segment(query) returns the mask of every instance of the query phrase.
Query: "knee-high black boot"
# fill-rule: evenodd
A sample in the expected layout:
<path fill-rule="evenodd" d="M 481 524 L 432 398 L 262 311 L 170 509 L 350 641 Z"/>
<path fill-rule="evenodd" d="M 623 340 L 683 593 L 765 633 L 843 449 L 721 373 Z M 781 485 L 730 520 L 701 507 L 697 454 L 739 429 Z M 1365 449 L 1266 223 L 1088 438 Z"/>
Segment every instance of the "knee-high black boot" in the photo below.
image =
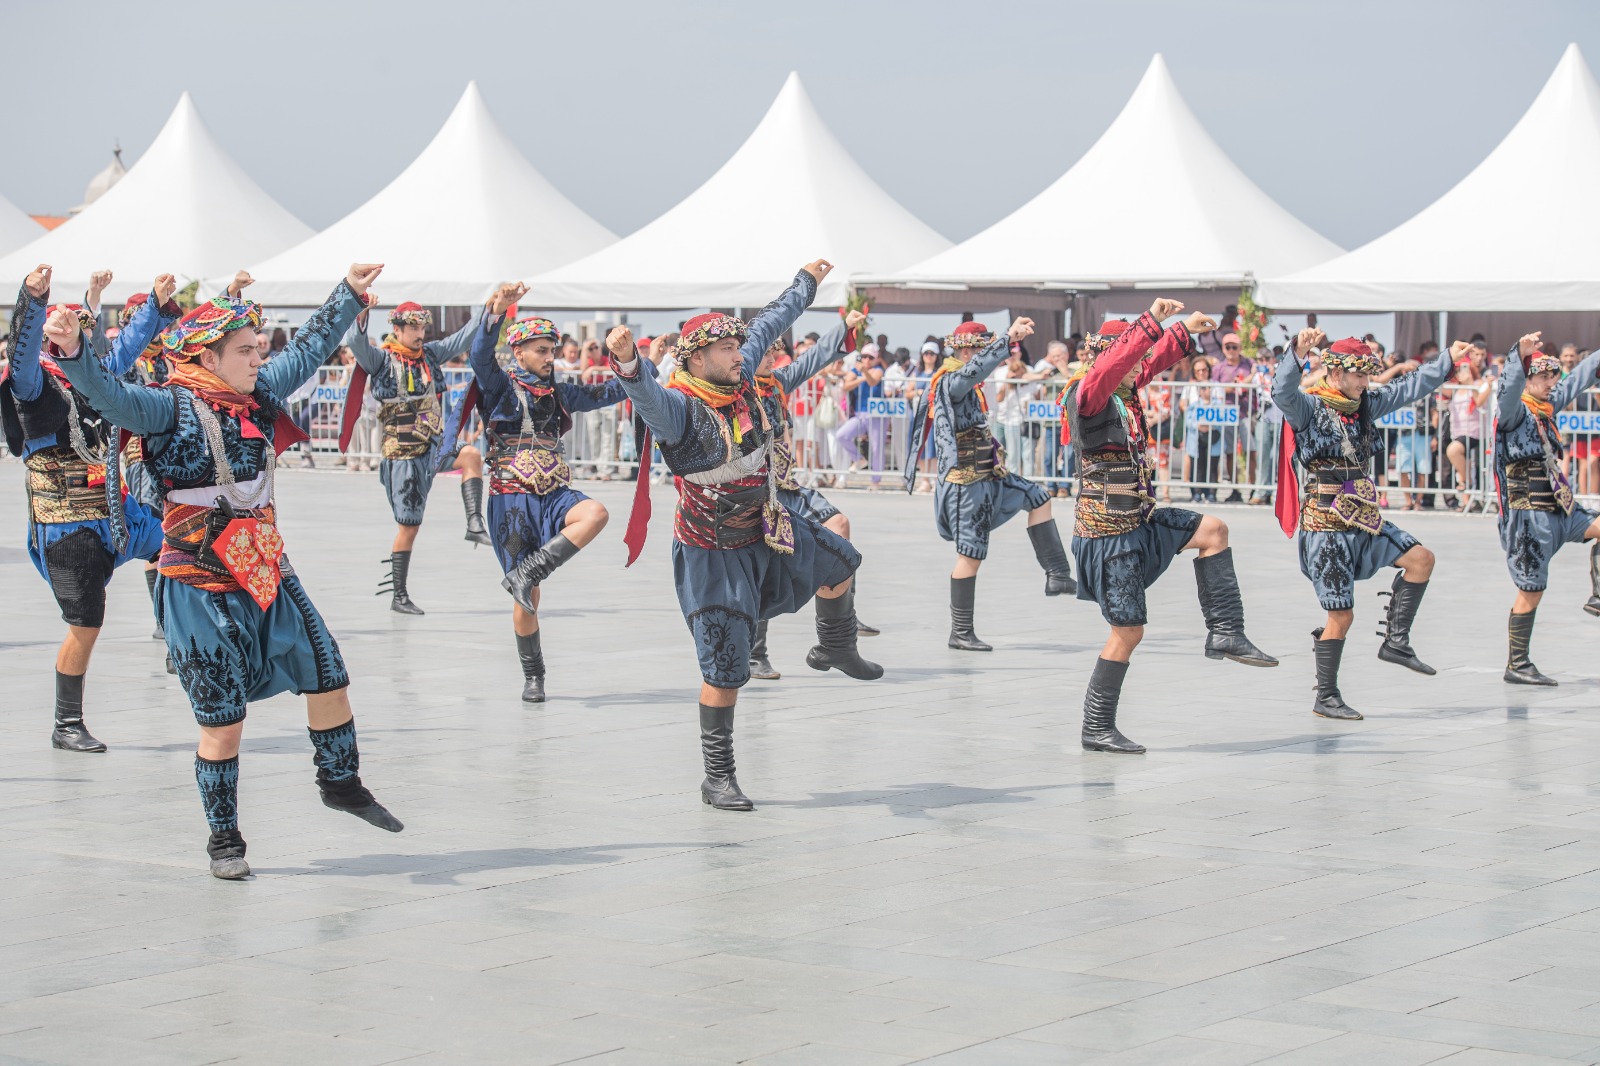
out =
<path fill-rule="evenodd" d="M 1592 616 L 1600 616 L 1600 541 L 1591 546 L 1589 569 L 1591 584 L 1591 595 L 1584 605 L 1583 609 Z"/>
<path fill-rule="evenodd" d="M 1392 597 L 1386 611 L 1385 629 L 1379 634 L 1385 638 L 1378 651 L 1378 656 L 1381 660 L 1401 665 L 1424 675 L 1435 675 L 1437 671 L 1419 659 L 1409 643 L 1409 632 L 1427 587 L 1428 582 L 1414 583 L 1404 581 L 1404 573 L 1396 574 L 1390 593 L 1378 593 Z"/>
<path fill-rule="evenodd" d="M 1505 683 L 1542 686 L 1556 686 L 1559 682 L 1541 673 L 1530 659 L 1531 638 L 1535 623 L 1536 610 L 1521 614 L 1514 612 L 1509 615 L 1508 629 L 1509 649 L 1507 666 L 1503 678 Z"/>
<path fill-rule="evenodd" d="M 403 829 L 403 824 L 374 798 L 371 792 L 363 786 L 359 773 L 359 752 L 354 724 L 353 719 L 327 730 L 308 729 L 314 749 L 313 762 L 317 768 L 316 779 L 323 803 L 330 808 L 350 813 L 376 827 L 396 833 Z"/>
<path fill-rule="evenodd" d="M 981 640 L 975 635 L 974 624 L 976 576 L 964 578 L 950 578 L 952 627 L 948 643 L 949 648 L 958 650 L 988 652 L 993 650 L 992 646 Z"/>
<path fill-rule="evenodd" d="M 56 671 L 55 676 L 55 720 L 51 740 L 52 748 L 71 751 L 93 753 L 106 752 L 107 746 L 90 734 L 83 721 L 83 698 L 85 675 L 69 675 Z"/>
<path fill-rule="evenodd" d="M 153 567 L 147 567 L 144 572 L 147 588 L 152 601 L 153 609 L 156 605 L 156 587 L 159 570 Z M 165 633 L 158 616 L 155 627 L 151 635 L 151 639 L 165 642 Z"/>
<path fill-rule="evenodd" d="M 1028 526 L 1027 532 L 1034 549 L 1036 558 L 1046 575 L 1045 596 L 1053 596 L 1075 594 L 1077 589 L 1056 523 L 1052 520 Z"/>
<path fill-rule="evenodd" d="M 389 557 L 390 569 L 388 576 L 380 583 L 378 595 L 391 594 L 391 608 L 393 612 L 411 615 L 424 615 L 424 611 L 410 599 L 407 587 L 410 558 L 412 553 L 408 551 L 393 551 Z"/>
<path fill-rule="evenodd" d="M 483 516 L 484 479 L 480 477 L 468 478 L 463 477 L 461 489 L 466 516 L 466 528 L 465 539 L 477 545 L 490 546 L 491 542 Z"/>
<path fill-rule="evenodd" d="M 577 554 L 580 549 L 563 534 L 559 534 L 525 557 L 502 581 L 502 587 L 512 594 L 514 600 L 529 613 L 536 613 L 531 597 L 532 591 L 556 569 Z"/>
<path fill-rule="evenodd" d="M 525 682 L 521 698 L 523 702 L 540 703 L 545 701 L 544 683 L 545 669 L 541 646 L 540 634 L 537 629 L 533 634 L 526 636 L 515 634 L 516 644 Z"/>
<path fill-rule="evenodd" d="M 1129 667 L 1128 663 L 1098 658 L 1085 696 L 1082 732 L 1082 745 L 1084 750 L 1126 754 L 1140 754 L 1146 751 L 1145 747 L 1129 739 L 1118 730 L 1116 720 L 1121 690 Z"/>
<path fill-rule="evenodd" d="M 706 776 L 701 786 L 702 801 L 718 810 L 752 810 L 754 805 L 742 792 L 736 778 L 732 739 L 735 707 L 715 708 L 701 703 L 699 707 L 703 761 Z"/>
<path fill-rule="evenodd" d="M 848 676 L 860 680 L 874 680 L 882 677 L 883 669 L 880 665 L 862 658 L 857 651 L 857 622 L 854 609 L 854 592 L 853 587 L 840 596 L 830 599 L 816 597 L 816 629 L 819 643 L 807 654 L 807 665 L 817 670 L 837 669 Z"/>
<path fill-rule="evenodd" d="M 1345 643 L 1344 638 L 1322 640 L 1324 629 L 1320 627 L 1313 631 L 1316 672 L 1316 694 L 1313 708 L 1314 714 L 1331 719 L 1350 720 L 1361 720 L 1363 715 L 1345 703 L 1338 687 L 1338 675 Z"/>
<path fill-rule="evenodd" d="M 767 641 L 768 629 L 768 620 L 763 619 L 757 623 L 755 637 L 749 655 L 749 669 L 751 678 L 765 680 L 778 680 L 781 675 L 772 665 L 769 658 Z"/>
<path fill-rule="evenodd" d="M 1194 567 L 1200 603 L 1208 631 L 1205 647 L 1206 657 L 1214 659 L 1228 659 L 1251 666 L 1270 667 L 1278 665 L 1278 659 L 1260 651 L 1244 633 L 1244 611 L 1230 547 L 1215 555 L 1195 558 Z"/>

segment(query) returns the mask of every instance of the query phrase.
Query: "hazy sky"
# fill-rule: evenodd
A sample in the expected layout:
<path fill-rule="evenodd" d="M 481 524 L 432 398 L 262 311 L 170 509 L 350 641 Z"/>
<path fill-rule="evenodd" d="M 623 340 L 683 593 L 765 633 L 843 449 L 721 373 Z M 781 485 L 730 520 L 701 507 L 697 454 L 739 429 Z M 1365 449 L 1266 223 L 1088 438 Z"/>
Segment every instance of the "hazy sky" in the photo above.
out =
<path fill-rule="evenodd" d="M 179 18 L 123 3 L 4 0 L 7 39 L 34 44 L 6 49 L 0 87 L 15 106 L 0 193 L 35 214 L 71 207 L 118 138 L 131 164 L 187 88 L 216 136 L 270 194 L 315 228 L 332 222 L 389 182 L 433 136 L 468 80 L 476 77 L 500 123 L 554 184 L 605 225 L 624 235 L 669 207 L 713 172 L 752 130 L 790 69 L 799 69 L 823 118 L 869 173 L 914 213 L 953 240 L 963 239 L 1022 204 L 1070 166 L 1116 116 L 1155 51 L 1163 51 L 1182 94 L 1225 151 L 1278 202 L 1347 248 L 1388 230 L 1449 188 L 1496 144 L 1531 101 L 1570 40 L 1600 65 L 1600 3 L 1593 0 L 1275 0 L 1019 0 L 880 2 L 721 0 L 573 0 L 557 3 L 296 0 L 201 7 Z M 1131 167 L 1162 164 L 1155 146 Z"/>

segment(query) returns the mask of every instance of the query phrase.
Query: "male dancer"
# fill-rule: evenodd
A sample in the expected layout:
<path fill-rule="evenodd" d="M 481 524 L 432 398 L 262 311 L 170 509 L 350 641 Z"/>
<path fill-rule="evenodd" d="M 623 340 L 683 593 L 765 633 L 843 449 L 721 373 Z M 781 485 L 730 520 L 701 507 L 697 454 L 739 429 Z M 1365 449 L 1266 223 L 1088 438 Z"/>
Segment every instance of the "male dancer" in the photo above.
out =
<path fill-rule="evenodd" d="M 1300 503 L 1298 548 L 1301 571 L 1310 580 L 1327 615 L 1326 625 L 1313 631 L 1316 674 L 1315 715 L 1355 721 L 1364 716 L 1345 703 L 1337 683 L 1346 635 L 1353 621 L 1354 584 L 1392 565 L 1400 570 L 1392 583 L 1386 622 L 1378 658 L 1429 676 L 1437 671 L 1419 659 L 1409 643 L 1410 632 L 1436 559 L 1416 538 L 1383 518 L 1368 470 L 1381 441 L 1375 421 L 1438 390 L 1448 378 L 1458 348 L 1463 354 L 1467 345 L 1459 343 L 1419 369 L 1385 385 L 1369 387 L 1369 378 L 1383 368 L 1365 341 L 1349 337 L 1320 352 L 1327 379 L 1302 392 L 1303 362 L 1327 340 L 1324 332 L 1310 327 L 1300 332 L 1292 349 L 1279 363 L 1273 387 L 1273 403 L 1284 413 L 1286 438 L 1280 452 L 1276 510 L 1287 534 L 1294 527 L 1293 508 Z M 1302 503 L 1293 464 L 1297 459 L 1312 479 Z"/>
<path fill-rule="evenodd" d="M 390 559 L 390 574 L 379 590 L 391 592 L 391 611 L 410 615 L 424 614 L 408 595 L 409 563 L 435 474 L 446 469 L 462 470 L 461 490 L 466 512 L 466 539 L 478 545 L 491 543 L 481 514 L 483 499 L 483 460 L 478 449 L 443 437 L 448 392 L 442 365 L 467 351 L 482 319 L 480 308 L 460 330 L 442 340 L 423 342 L 433 315 L 417 303 L 404 302 L 388 314 L 393 336 L 376 347 L 367 338 L 368 311 L 364 308 L 344 342 L 351 348 L 357 363 L 347 392 L 340 443 L 345 450 L 360 412 L 365 381 L 370 377 L 373 395 L 379 402 L 378 420 L 383 432 L 379 471 L 397 526 Z"/>
<path fill-rule="evenodd" d="M 536 317 L 514 322 L 505 333 L 515 361 L 511 369 L 501 369 L 494 352 L 507 311 L 528 291 L 525 284 L 502 284 L 491 298 L 469 353 L 489 441 L 490 494 L 487 511 L 494 550 L 506 575 L 502 585 L 513 595 L 513 628 L 524 677 L 523 702 L 543 703 L 545 671 L 538 614 L 542 582 L 599 534 L 609 518 L 605 506 L 571 487 L 571 471 L 562 456 L 562 438 L 572 427 L 571 412 L 593 411 L 622 402 L 627 396 L 616 380 L 588 385 L 555 381 L 552 365 L 561 334 L 550 320 Z M 463 417 L 474 407 L 471 391 L 462 406 Z"/>
<path fill-rule="evenodd" d="M 751 642 L 759 620 L 797 611 L 815 595 L 818 599 L 819 644 L 807 658 L 815 669 L 835 668 L 858 680 L 881 678 L 882 667 L 859 658 L 851 579 L 861 557 L 849 542 L 779 502 L 771 448 L 779 433 L 754 387 L 755 372 L 772 342 L 809 306 L 832 265 L 819 259 L 803 268 L 787 290 L 747 325 L 737 318 L 712 312 L 688 320 L 676 348 L 677 368 L 666 388 L 642 370 L 630 329 L 619 325 L 606 338 L 614 370 L 635 409 L 658 440 L 662 456 L 681 484 L 672 550 L 677 596 L 695 642 L 703 680 L 699 707 L 705 778 L 700 790 L 703 802 L 719 809 L 752 810 L 736 779 L 732 735 L 737 692 L 748 680 Z"/>
<path fill-rule="evenodd" d="M 994 648 L 976 636 L 974 625 L 976 575 L 988 551 L 990 533 L 1023 509 L 1027 511 L 1027 533 L 1046 577 L 1045 596 L 1072 594 L 1077 588 L 1052 514 L 1050 494 L 1045 488 L 1005 468 L 1003 450 L 991 432 L 982 384 L 1009 352 L 1010 345 L 1033 334 L 1032 319 L 1017 318 L 1005 334 L 997 337 L 979 322 L 962 322 L 945 342 L 953 352 L 936 371 L 913 416 L 904 474 L 906 492 L 915 492 L 918 458 L 929 433 L 933 434 L 938 470 L 935 493 L 936 528 L 941 538 L 956 544 L 957 559 L 950 578 L 952 627 L 947 646 L 957 650 L 987 652 Z"/>
<path fill-rule="evenodd" d="M 357 264 L 284 349 L 263 367 L 256 341 L 262 315 L 259 305 L 223 295 L 198 306 L 162 335 L 170 372 L 166 387 L 147 388 L 120 381 L 95 359 L 82 359 L 77 321 L 68 314 L 53 314 L 45 329 L 71 382 L 111 419 L 143 437 L 145 459 L 166 488 L 158 606 L 179 676 L 201 728 L 195 771 L 209 829 L 210 873 L 225 880 L 250 876 L 237 814 L 238 757 L 247 703 L 287 691 L 304 694 L 322 803 L 395 833 L 403 827 L 361 784 L 356 734 L 347 691 L 349 678 L 337 644 L 283 554 L 283 541 L 276 527 L 274 476 L 277 453 L 304 439 L 284 407 L 284 398 L 314 375 L 363 306 L 362 297 L 382 266 Z"/>
<path fill-rule="evenodd" d="M 792 420 L 787 401 L 789 393 L 847 353 L 848 340 L 867 316 L 860 311 L 851 309 L 844 320 L 807 349 L 798 359 L 774 370 L 775 359 L 782 346 L 781 338 L 768 349 L 755 373 L 755 390 L 765 403 L 769 420 L 779 429 L 771 445 L 771 460 L 774 466 L 779 500 L 793 512 L 805 516 L 847 540 L 851 537 L 849 519 L 815 488 L 801 486 L 795 478 Z M 769 661 L 767 645 L 768 619 L 759 621 L 750 653 L 750 677 L 774 681 L 781 676 Z M 857 620 L 858 635 L 877 635 L 880 631 Z M 852 586 L 852 594 L 859 584 L 859 575 Z M 822 607 L 819 599 L 819 627 Z"/>
<path fill-rule="evenodd" d="M 1500 381 L 1494 456 L 1499 507 L 1499 536 L 1516 593 L 1508 622 L 1509 654 L 1503 681 L 1514 684 L 1553 686 L 1558 683 L 1538 670 L 1528 657 L 1536 611 L 1547 585 L 1550 561 L 1564 543 L 1600 540 L 1600 514 L 1576 503 L 1562 468 L 1565 446 L 1555 415 L 1596 383 L 1600 351 L 1590 354 L 1563 379 L 1560 359 L 1539 350 L 1540 332 L 1524 335 L 1507 357 Z M 1591 595 L 1583 609 L 1600 616 L 1600 545 L 1590 548 Z"/>
<path fill-rule="evenodd" d="M 29 508 L 28 550 L 35 567 L 50 586 L 67 627 L 55 664 L 55 722 L 50 743 L 59 750 L 103 753 L 107 746 L 90 733 L 83 721 L 84 678 L 105 616 L 106 590 L 116 567 L 133 559 L 149 557 L 160 548 L 159 518 L 121 490 L 117 427 L 84 394 L 70 384 L 54 361 L 40 352 L 48 313 L 58 311 L 78 329 L 92 330 L 101 292 L 112 279 L 109 270 L 94 273 L 84 304 L 47 308 L 52 268 L 42 263 L 25 278 L 11 321 L 9 373 L 0 381 L 0 415 L 8 448 L 27 465 Z M 134 317 L 116 340 L 116 356 L 141 350 L 160 325 L 159 307 L 171 293 L 170 275 L 156 282 L 160 298 Z M 96 345 L 105 344 L 95 330 Z"/>
<path fill-rule="evenodd" d="M 1197 550 L 1194 566 L 1200 602 L 1207 629 L 1205 656 L 1263 667 L 1277 666 L 1279 660 L 1257 649 L 1244 633 L 1244 611 L 1225 522 L 1177 507 L 1156 507 L 1153 494 L 1155 470 L 1140 392 L 1155 377 L 1195 351 L 1194 336 L 1214 330 L 1215 322 L 1199 311 L 1164 331 L 1160 322 L 1184 310 L 1178 301 L 1159 299 L 1134 324 L 1112 320 L 1086 339 L 1087 359 L 1063 392 L 1062 411 L 1066 442 L 1078 453 L 1079 489 L 1071 548 L 1079 570 L 1078 598 L 1097 602 L 1111 631 L 1092 674 L 1086 694 L 1081 742 L 1085 750 L 1139 755 L 1147 750 L 1118 731 L 1116 720 L 1121 691 L 1133 652 L 1141 641 L 1147 618 L 1145 593 L 1181 551 Z"/>

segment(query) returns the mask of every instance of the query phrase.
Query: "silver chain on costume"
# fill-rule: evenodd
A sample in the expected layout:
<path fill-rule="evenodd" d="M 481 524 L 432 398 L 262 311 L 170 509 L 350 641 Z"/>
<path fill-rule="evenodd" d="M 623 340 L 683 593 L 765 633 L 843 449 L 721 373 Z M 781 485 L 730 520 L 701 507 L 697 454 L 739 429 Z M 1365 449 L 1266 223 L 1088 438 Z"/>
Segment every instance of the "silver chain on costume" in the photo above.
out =
<path fill-rule="evenodd" d="M 191 398 L 191 404 L 211 451 L 218 488 L 228 501 L 240 509 L 254 509 L 262 505 L 253 502 L 258 494 L 242 495 L 234 488 L 236 478 L 227 459 L 220 423 L 211 408 L 199 398 Z M 261 476 L 266 479 L 266 505 L 275 504 L 275 477 L 276 451 L 270 441 L 263 441 L 265 460 Z"/>
<path fill-rule="evenodd" d="M 513 381 L 512 388 L 518 401 L 521 413 L 521 433 L 524 438 L 534 438 L 537 434 L 531 417 L 530 406 L 526 395 L 527 391 Z"/>
<path fill-rule="evenodd" d="M 98 465 L 106 463 L 110 447 L 109 441 L 102 441 L 98 453 L 90 449 L 84 434 L 77 406 L 72 389 L 64 385 L 52 375 L 48 375 L 48 379 L 60 393 L 67 403 L 69 410 L 68 426 L 70 446 L 80 459 L 91 465 Z"/>

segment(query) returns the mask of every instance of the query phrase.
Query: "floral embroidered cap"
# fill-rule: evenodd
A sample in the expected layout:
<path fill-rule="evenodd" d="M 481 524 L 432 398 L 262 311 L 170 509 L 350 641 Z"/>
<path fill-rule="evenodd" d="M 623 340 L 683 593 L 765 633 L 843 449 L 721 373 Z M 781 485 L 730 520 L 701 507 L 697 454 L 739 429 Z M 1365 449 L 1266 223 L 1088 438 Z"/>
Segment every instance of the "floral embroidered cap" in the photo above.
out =
<path fill-rule="evenodd" d="M 1558 358 L 1545 352 L 1539 352 L 1532 357 L 1527 374 L 1531 377 L 1546 373 L 1560 373 L 1562 368 Z"/>
<path fill-rule="evenodd" d="M 431 312 L 415 302 L 407 302 L 399 304 L 389 315 L 388 319 L 391 325 L 397 326 L 404 325 L 420 325 L 425 327 L 432 324 L 432 317 Z"/>
<path fill-rule="evenodd" d="M 559 343 L 560 332 L 551 320 L 540 317 L 532 317 L 514 322 L 506 331 L 506 342 L 512 349 L 539 339 L 548 339 Z"/>
<path fill-rule="evenodd" d="M 1349 337 L 1336 342 L 1321 354 L 1324 366 L 1330 369 L 1347 370 L 1370 375 L 1378 373 L 1382 368 L 1380 361 L 1364 340 L 1353 337 Z"/>
<path fill-rule="evenodd" d="M 1127 321 L 1119 319 L 1113 319 L 1105 322 L 1098 332 L 1089 334 L 1085 339 L 1085 345 L 1091 360 L 1096 356 L 1110 347 L 1115 341 L 1130 325 Z"/>
<path fill-rule="evenodd" d="M 947 346 L 954 349 L 977 347 L 986 347 L 994 340 L 994 335 L 984 324 L 974 321 L 962 322 L 945 340 Z"/>
<path fill-rule="evenodd" d="M 233 298 L 223 295 L 200 304 L 163 332 L 159 340 L 168 360 L 188 361 L 197 360 L 201 352 L 230 333 L 242 328 L 259 329 L 264 319 L 260 304 L 240 298 Z"/>
<path fill-rule="evenodd" d="M 732 337 L 742 342 L 748 335 L 748 329 L 745 323 L 736 317 L 716 312 L 711 312 L 693 317 L 685 323 L 679 340 L 674 350 L 679 366 L 686 366 L 688 355 L 725 337 Z"/>

